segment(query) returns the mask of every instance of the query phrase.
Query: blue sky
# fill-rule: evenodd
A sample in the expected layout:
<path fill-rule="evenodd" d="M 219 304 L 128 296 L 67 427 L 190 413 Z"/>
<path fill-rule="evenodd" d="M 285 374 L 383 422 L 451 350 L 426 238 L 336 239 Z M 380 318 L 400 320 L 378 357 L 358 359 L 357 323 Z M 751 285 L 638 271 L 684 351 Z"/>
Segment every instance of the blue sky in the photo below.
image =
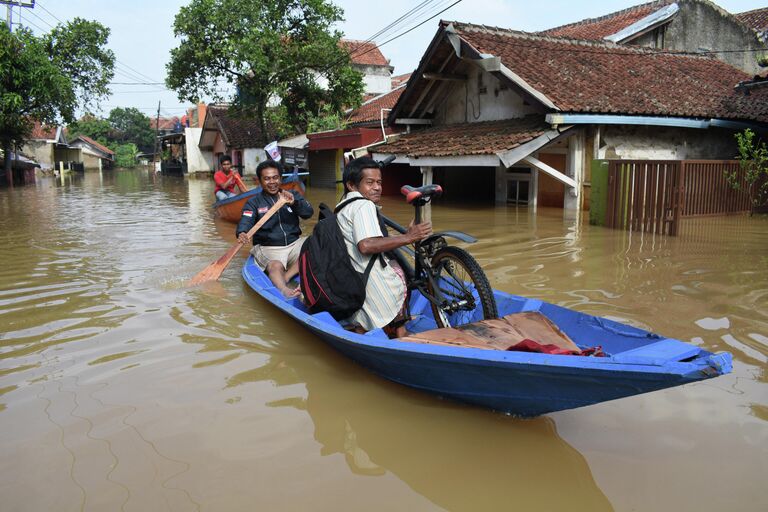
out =
<path fill-rule="evenodd" d="M 114 82 L 163 82 L 170 49 L 178 45 L 172 34 L 173 18 L 186 0 L 37 0 L 35 9 L 21 9 L 21 23 L 38 33 L 49 30 L 53 24 L 77 17 L 96 20 L 111 29 L 110 45 L 118 61 Z M 395 68 L 395 74 L 407 73 L 415 68 L 436 30 L 439 18 L 530 31 L 535 31 L 606 14 L 646 2 L 642 0 L 549 0 L 537 2 L 529 0 L 463 0 L 412 31 L 382 46 L 381 50 Z M 368 39 L 420 3 L 416 0 L 334 0 L 344 9 L 346 21 L 338 27 L 349 39 Z M 174 92 L 166 90 L 162 85 L 125 85 L 117 83 L 112 86 L 113 95 L 102 103 L 101 112 L 105 115 L 114 107 L 135 107 L 154 117 L 159 100 L 162 116 L 180 115 L 189 103 L 180 101 Z M 417 18 L 373 39 L 380 44 L 453 4 L 456 0 L 433 0 Z M 766 6 L 765 0 L 715 0 L 716 4 L 733 14 Z M 18 9 L 14 9 L 14 21 L 19 21 Z M 5 17 L 5 8 L 0 5 L 0 13 Z"/>

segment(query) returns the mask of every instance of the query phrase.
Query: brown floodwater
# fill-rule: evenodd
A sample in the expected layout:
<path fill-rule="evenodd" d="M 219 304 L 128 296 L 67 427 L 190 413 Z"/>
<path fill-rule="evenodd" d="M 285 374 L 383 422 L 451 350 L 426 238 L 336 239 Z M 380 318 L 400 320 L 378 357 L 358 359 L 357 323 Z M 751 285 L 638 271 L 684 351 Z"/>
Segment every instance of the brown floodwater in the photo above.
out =
<path fill-rule="evenodd" d="M 190 289 L 183 282 L 218 257 L 234 240 L 233 227 L 215 219 L 210 208 L 214 191 L 209 181 L 162 177 L 139 169 L 40 179 L 36 185 L 0 190 L 0 504 L 1 511 L 226 511 L 249 510 L 388 511 L 392 510 L 519 511 L 768 511 L 768 218 L 739 216 L 688 220 L 674 239 L 591 227 L 584 218 L 565 219 L 561 210 L 440 203 L 432 208 L 435 228 L 466 230 L 481 240 L 468 248 L 484 267 L 494 287 L 622 321 L 734 356 L 734 373 L 704 382 L 525 420 L 443 400 L 385 381 L 350 362 L 288 319 L 246 287 L 239 275 L 245 253 L 231 264 L 218 283 Z M 406 224 L 411 211 L 399 198 L 385 198 L 385 213 Z M 334 201 L 332 190 L 308 190 L 312 204 Z"/>

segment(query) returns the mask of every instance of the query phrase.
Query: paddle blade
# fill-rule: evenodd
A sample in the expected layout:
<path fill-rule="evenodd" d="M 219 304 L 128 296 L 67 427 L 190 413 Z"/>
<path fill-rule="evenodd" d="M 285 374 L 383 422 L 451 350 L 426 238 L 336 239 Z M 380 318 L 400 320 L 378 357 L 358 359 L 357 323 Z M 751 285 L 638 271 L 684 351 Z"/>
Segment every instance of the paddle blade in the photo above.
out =
<path fill-rule="evenodd" d="M 208 282 L 218 280 L 221 275 L 235 255 L 236 255 L 243 244 L 241 242 L 237 242 L 223 255 L 211 264 L 194 276 L 188 283 L 189 286 L 194 286 Z"/>

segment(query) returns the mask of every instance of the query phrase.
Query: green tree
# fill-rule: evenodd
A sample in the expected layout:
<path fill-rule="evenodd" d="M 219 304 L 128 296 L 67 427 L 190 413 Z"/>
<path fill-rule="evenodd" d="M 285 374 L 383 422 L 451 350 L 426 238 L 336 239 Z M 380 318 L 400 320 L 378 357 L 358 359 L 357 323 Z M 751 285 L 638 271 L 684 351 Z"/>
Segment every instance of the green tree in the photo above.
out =
<path fill-rule="evenodd" d="M 114 134 L 115 140 L 122 142 L 129 142 L 134 144 L 143 151 L 148 151 L 152 149 L 154 145 L 155 133 L 150 126 L 150 118 L 137 109 L 132 107 L 128 108 L 118 108 L 111 109 L 108 120 L 115 132 Z"/>
<path fill-rule="evenodd" d="M 751 206 L 750 215 L 758 208 L 768 204 L 768 148 L 765 142 L 758 137 L 752 130 L 748 129 L 735 135 L 739 153 L 736 158 L 740 163 L 740 167 L 743 172 L 743 180 L 734 172 L 726 172 L 726 178 L 731 187 L 737 190 L 746 189 Z"/>
<path fill-rule="evenodd" d="M 349 54 L 337 44 L 342 35 L 331 26 L 342 19 L 343 10 L 325 0 L 194 0 L 181 8 L 174 21 L 174 33 L 182 43 L 171 51 L 166 84 L 177 92 L 180 99 L 194 101 L 205 95 L 217 100 L 225 99 L 220 92 L 223 80 L 238 90 L 231 100 L 236 110 L 256 117 L 267 140 L 275 138 L 275 128 L 286 124 L 296 131 L 304 131 L 307 122 L 306 111 L 317 112 L 320 105 L 329 105 L 334 112 L 341 112 L 342 107 L 358 105 L 362 96 L 362 76 L 351 68 Z M 324 89 L 317 85 L 319 78 L 328 84 Z M 280 108 L 267 108 L 278 103 Z"/>
<path fill-rule="evenodd" d="M 35 121 L 43 123 L 52 123 L 62 119 L 67 122 L 73 121 L 76 108 L 80 106 L 85 108 L 108 94 L 107 84 L 113 76 L 114 54 L 104 46 L 110 30 L 95 22 L 89 22 L 78 18 L 53 29 L 50 34 L 38 38 L 29 30 L 22 28 L 13 33 L 4 25 L 0 26 L 0 142 L 5 154 L 4 172 L 10 172 L 10 151 L 15 146 L 19 146 L 30 133 Z"/>
<path fill-rule="evenodd" d="M 102 118 L 97 117 L 89 113 L 74 121 L 68 125 L 68 137 L 70 140 L 80 135 L 84 135 L 91 138 L 106 146 L 110 141 L 114 140 L 113 133 L 113 127 L 110 122 Z"/>
<path fill-rule="evenodd" d="M 130 168 L 136 165 L 137 158 L 139 151 L 136 145 L 132 143 L 128 143 L 126 144 L 121 144 L 113 145 L 111 149 L 115 150 L 115 163 L 117 167 Z"/>

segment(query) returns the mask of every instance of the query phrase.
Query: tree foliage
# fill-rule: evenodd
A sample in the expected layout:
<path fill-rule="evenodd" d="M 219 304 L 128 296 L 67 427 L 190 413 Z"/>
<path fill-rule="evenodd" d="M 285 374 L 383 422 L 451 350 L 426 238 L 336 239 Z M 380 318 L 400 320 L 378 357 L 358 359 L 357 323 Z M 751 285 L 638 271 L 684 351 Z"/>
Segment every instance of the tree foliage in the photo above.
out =
<path fill-rule="evenodd" d="M 136 164 L 139 151 L 136 145 L 132 143 L 127 143 L 123 144 L 118 144 L 110 148 L 115 151 L 115 163 L 117 167 L 129 168 L 135 166 Z"/>
<path fill-rule="evenodd" d="M 732 188 L 739 190 L 745 188 L 749 198 L 752 213 L 758 208 L 768 204 L 768 148 L 765 142 L 758 137 L 752 130 L 747 129 L 735 135 L 739 153 L 736 157 L 744 174 L 743 183 L 735 173 L 726 172 L 726 177 Z"/>
<path fill-rule="evenodd" d="M 109 141 L 112 140 L 112 134 L 113 128 L 109 121 L 95 116 L 92 114 L 86 114 L 79 119 L 73 122 L 68 125 L 68 139 L 73 139 L 80 135 L 84 135 L 104 145 L 108 145 Z"/>
<path fill-rule="evenodd" d="M 151 151 L 154 145 L 155 134 L 150 125 L 150 119 L 138 109 L 133 107 L 125 108 L 118 107 L 111 110 L 108 119 L 108 121 L 114 131 L 113 138 L 118 141 L 124 143 L 134 143 L 141 151 Z"/>
<path fill-rule="evenodd" d="M 108 95 L 107 83 L 113 78 L 114 53 L 105 47 L 109 30 L 95 22 L 89 22 L 78 18 L 63 25 L 59 25 L 45 36 L 37 37 L 28 29 L 20 28 L 13 34 L 5 25 L 0 26 L 0 140 L 6 156 L 5 167 L 7 173 L 10 169 L 10 151 L 12 147 L 20 145 L 30 133 L 35 122 L 52 123 L 60 119 L 69 122 L 73 120 L 77 106 L 85 107 Z"/>
<path fill-rule="evenodd" d="M 362 93 L 362 76 L 351 68 L 349 54 L 337 44 L 342 35 L 331 26 L 342 19 L 342 10 L 326 0 L 192 0 L 188 5 L 181 8 L 175 19 L 173 33 L 183 41 L 171 53 L 166 84 L 177 92 L 181 100 L 197 101 L 202 96 L 209 96 L 216 100 L 225 99 L 220 91 L 224 81 L 238 90 L 231 100 L 237 111 L 255 115 L 268 141 L 276 136 L 275 129 L 287 125 L 291 131 L 305 131 L 308 112 L 316 112 L 325 104 L 335 113 L 340 113 L 343 107 L 358 106 Z M 328 84 L 320 88 L 318 81 Z"/>

